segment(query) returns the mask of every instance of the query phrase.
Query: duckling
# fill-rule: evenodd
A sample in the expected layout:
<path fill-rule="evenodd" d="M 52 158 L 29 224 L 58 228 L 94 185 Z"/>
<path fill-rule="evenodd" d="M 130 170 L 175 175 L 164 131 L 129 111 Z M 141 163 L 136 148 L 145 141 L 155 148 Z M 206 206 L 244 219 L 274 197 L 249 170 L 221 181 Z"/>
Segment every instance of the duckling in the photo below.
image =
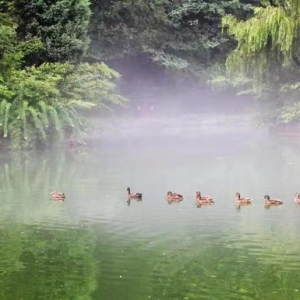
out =
<path fill-rule="evenodd" d="M 244 198 L 244 197 L 242 198 L 239 192 L 236 192 L 235 196 L 236 198 L 236 202 L 242 204 L 251 203 L 252 199 L 253 198 Z"/>
<path fill-rule="evenodd" d="M 54 190 L 50 193 L 50 194 L 53 199 L 58 200 L 64 200 L 65 198 L 65 194 L 60 192 L 58 192 Z"/>
<path fill-rule="evenodd" d="M 296 193 L 295 196 L 294 201 L 299 204 L 300 204 L 300 193 Z"/>
<path fill-rule="evenodd" d="M 269 206 L 270 205 L 282 205 L 283 203 L 283 201 L 278 199 L 270 199 L 270 196 L 269 195 L 265 195 L 264 197 L 265 203 L 265 205 Z"/>
<path fill-rule="evenodd" d="M 171 201 L 175 200 L 179 201 L 183 200 L 183 196 L 179 194 L 171 192 L 172 191 L 168 191 L 166 196 L 166 200 Z"/>
<path fill-rule="evenodd" d="M 214 198 L 210 196 L 202 196 L 200 191 L 197 191 L 196 194 L 195 199 L 196 203 L 202 204 L 205 203 L 214 203 Z"/>
<path fill-rule="evenodd" d="M 129 187 L 127 188 L 128 196 L 129 201 L 130 199 L 134 199 L 141 200 L 142 198 L 142 193 L 131 193 L 131 191 Z"/>

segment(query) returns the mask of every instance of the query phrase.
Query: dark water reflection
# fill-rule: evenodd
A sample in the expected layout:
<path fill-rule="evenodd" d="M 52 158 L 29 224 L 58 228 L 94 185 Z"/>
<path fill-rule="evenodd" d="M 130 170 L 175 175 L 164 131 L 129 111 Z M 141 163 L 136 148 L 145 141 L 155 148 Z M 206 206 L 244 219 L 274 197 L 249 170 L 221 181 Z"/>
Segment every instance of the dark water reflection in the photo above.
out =
<path fill-rule="evenodd" d="M 300 190 L 299 179 L 300 151 L 298 145 L 265 137 L 231 134 L 205 135 L 201 138 L 155 137 L 104 141 L 85 155 L 76 156 L 60 153 L 53 153 L 20 161 L 16 159 L 0 161 L 0 299 L 138 299 L 299 299 L 300 207 L 294 204 L 293 199 L 295 192 Z M 195 190 L 216 197 L 216 205 L 196 207 L 193 199 Z M 265 194 L 285 200 L 284 206 L 265 209 L 262 199 Z M 253 205 L 236 208 L 233 197 L 238 190 L 244 196 L 254 198 Z M 168 189 L 182 194 L 186 197 L 182 202 L 169 205 L 163 198 Z M 126 190 L 129 185 L 133 190 L 143 192 L 143 201 L 132 201 L 127 205 Z M 54 188 L 66 193 L 67 197 L 64 203 L 50 201 L 49 193 Z"/>

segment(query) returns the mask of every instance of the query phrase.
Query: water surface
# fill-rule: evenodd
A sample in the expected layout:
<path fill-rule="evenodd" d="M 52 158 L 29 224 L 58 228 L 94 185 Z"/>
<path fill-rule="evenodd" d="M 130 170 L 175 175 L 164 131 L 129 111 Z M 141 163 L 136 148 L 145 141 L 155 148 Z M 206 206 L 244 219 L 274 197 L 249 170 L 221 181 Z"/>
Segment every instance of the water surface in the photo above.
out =
<path fill-rule="evenodd" d="M 294 193 L 300 190 L 299 179 L 300 154 L 299 145 L 288 141 L 282 141 L 254 131 L 217 131 L 210 133 L 185 134 L 178 130 L 169 135 L 166 128 L 155 134 L 112 136 L 97 140 L 93 147 L 84 154 L 72 155 L 57 151 L 24 159 L 13 158 L 0 160 L 0 299 L 48 299 L 103 299 L 107 300 L 176 299 L 300 299 L 299 268 L 300 207 L 293 203 Z M 216 206 L 197 208 L 194 203 L 195 190 L 216 197 Z M 285 200 L 284 206 L 265 209 L 262 198 L 265 194 Z M 181 203 L 169 205 L 163 198 L 168 189 L 182 194 L 186 197 Z M 238 191 L 244 196 L 253 198 L 253 205 L 237 208 L 234 204 L 234 194 Z M 134 191 L 143 192 L 143 202 L 132 201 L 128 206 L 126 195 L 127 185 Z M 67 197 L 65 202 L 52 202 L 48 196 L 52 189 L 64 191 Z"/>

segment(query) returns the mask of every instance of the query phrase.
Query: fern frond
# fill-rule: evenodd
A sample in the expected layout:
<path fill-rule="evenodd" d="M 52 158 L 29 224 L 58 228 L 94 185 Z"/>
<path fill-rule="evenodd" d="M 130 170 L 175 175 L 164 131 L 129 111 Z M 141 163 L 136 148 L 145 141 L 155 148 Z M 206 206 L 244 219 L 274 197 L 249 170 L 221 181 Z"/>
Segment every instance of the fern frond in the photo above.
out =
<path fill-rule="evenodd" d="M 77 107 L 77 108 L 90 109 L 97 106 L 96 104 L 91 102 L 79 100 L 72 100 L 68 102 L 68 106 Z"/>
<path fill-rule="evenodd" d="M 20 113 L 20 117 L 22 121 L 23 129 L 23 136 L 26 141 L 28 139 L 27 128 L 27 116 L 28 102 L 26 101 L 22 101 L 21 109 Z"/>
<path fill-rule="evenodd" d="M 11 106 L 11 103 L 7 103 L 6 105 L 4 117 L 3 127 L 4 135 L 5 139 L 8 135 L 8 124 L 9 114 Z"/>
<path fill-rule="evenodd" d="M 39 103 L 38 104 L 41 109 L 40 115 L 41 121 L 42 122 L 44 127 L 49 127 L 48 111 L 48 107 L 46 103 L 44 102 L 46 101 L 39 101 Z"/>
<path fill-rule="evenodd" d="M 53 107 L 49 107 L 48 111 L 50 118 L 50 119 L 53 123 L 57 132 L 60 132 L 62 128 L 61 127 L 60 118 L 59 120 L 58 114 L 55 108 Z"/>
<path fill-rule="evenodd" d="M 76 121 L 75 123 L 76 120 L 73 120 L 73 119 L 68 109 L 66 109 L 66 107 L 61 106 L 56 108 L 58 109 L 56 110 L 59 110 L 59 114 L 61 117 L 63 121 L 64 122 L 68 125 L 73 128 L 77 125 L 75 125 Z"/>
<path fill-rule="evenodd" d="M 28 107 L 28 110 L 33 120 L 33 123 L 35 127 L 39 132 L 41 136 L 45 141 L 46 138 L 46 133 L 45 133 L 41 119 L 39 117 L 39 112 L 38 112 L 32 107 Z"/>
<path fill-rule="evenodd" d="M 0 104 L 0 127 L 3 126 L 4 119 L 6 108 L 6 107 L 8 103 L 6 100 L 2 100 Z"/>

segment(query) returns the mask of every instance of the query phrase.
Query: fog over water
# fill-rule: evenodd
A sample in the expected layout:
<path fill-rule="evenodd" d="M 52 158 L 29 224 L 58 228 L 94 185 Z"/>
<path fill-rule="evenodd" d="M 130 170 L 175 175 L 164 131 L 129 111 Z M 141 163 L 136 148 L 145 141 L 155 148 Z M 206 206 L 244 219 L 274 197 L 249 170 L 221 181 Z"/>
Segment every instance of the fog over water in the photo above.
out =
<path fill-rule="evenodd" d="M 57 151 L 29 157 L 21 161 L 16 158 L 1 159 L 0 192 L 0 230 L 2 237 L 0 243 L 0 294 L 2 299 L 203 299 L 297 299 L 298 289 L 300 215 L 300 207 L 293 202 L 294 193 L 299 191 L 298 171 L 300 162 L 300 150 L 294 138 L 285 139 L 270 135 L 267 130 L 255 127 L 250 113 L 236 114 L 207 113 L 203 115 L 189 112 L 170 116 L 152 114 L 94 120 L 96 128 L 90 136 L 88 149 L 81 153 Z M 195 207 L 194 198 L 196 190 L 216 198 L 214 206 Z M 284 200 L 284 206 L 266 209 L 262 200 L 265 194 Z M 252 206 L 236 207 L 234 194 L 238 191 L 244 196 L 253 198 Z M 183 194 L 185 199 L 179 203 L 168 204 L 164 198 L 168 190 Z M 55 189 L 66 193 L 66 202 L 50 202 L 49 192 Z M 133 192 L 143 192 L 143 200 L 127 202 L 126 189 L 129 185 Z"/>

